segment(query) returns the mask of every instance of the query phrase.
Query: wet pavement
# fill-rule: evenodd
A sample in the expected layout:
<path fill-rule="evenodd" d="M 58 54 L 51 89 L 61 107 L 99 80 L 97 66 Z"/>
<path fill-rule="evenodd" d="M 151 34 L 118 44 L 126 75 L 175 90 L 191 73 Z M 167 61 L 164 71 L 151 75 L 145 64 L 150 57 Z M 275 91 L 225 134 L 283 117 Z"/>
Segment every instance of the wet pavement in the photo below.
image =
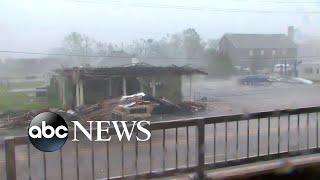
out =
<path fill-rule="evenodd" d="M 320 105 L 320 86 L 317 84 L 311 85 L 297 84 L 275 83 L 269 86 L 239 86 L 234 78 L 233 80 L 228 81 L 214 80 L 205 80 L 193 84 L 192 95 L 191 99 L 200 99 L 207 98 L 209 106 L 207 110 L 189 117 L 213 116 L 231 114 L 290 108 L 295 108 Z M 152 132 L 152 160 L 148 157 L 149 149 L 149 144 L 139 144 L 139 157 L 138 162 L 139 172 L 148 172 L 152 162 L 152 171 L 161 171 L 163 159 L 166 159 L 165 168 L 170 168 L 175 167 L 175 149 L 178 148 L 178 166 L 181 167 L 185 166 L 187 161 L 186 141 L 185 128 L 179 128 L 178 135 L 179 144 L 176 146 L 175 141 L 175 134 L 174 130 L 166 130 L 166 137 L 167 141 L 165 155 L 163 152 L 162 133 L 158 131 Z M 246 122 L 239 126 L 240 137 L 239 141 L 240 143 L 239 152 L 235 152 L 235 123 L 228 124 L 228 151 L 225 150 L 224 139 L 225 139 L 224 124 L 220 124 L 217 139 L 217 150 L 216 159 L 222 162 L 225 158 L 225 152 L 227 152 L 227 158 L 230 159 L 242 156 L 246 154 L 247 133 L 245 129 Z M 75 155 L 74 144 L 70 143 L 64 147 L 63 153 L 64 175 L 66 179 L 75 179 Z M 85 143 L 81 145 L 79 162 L 80 162 L 80 179 L 90 179 L 91 175 L 91 149 L 89 144 Z M 107 176 L 106 151 L 106 144 L 97 144 L 94 151 L 95 157 L 95 173 L 97 178 L 102 178 Z M 114 142 L 110 148 L 111 176 L 121 175 L 121 144 Z M 134 166 L 135 159 L 134 142 L 131 142 L 124 145 L 125 161 L 124 170 L 124 174 L 131 174 L 135 173 Z M 47 153 L 47 168 L 51 170 L 47 172 L 48 179 L 55 179 L 60 176 L 59 161 L 59 152 Z M 17 170 L 20 179 L 27 179 L 29 174 L 24 171 L 27 167 L 27 160 L 26 147 L 19 147 L 17 150 Z M 43 177 L 43 166 L 42 153 L 32 148 L 31 155 L 32 153 L 32 176 L 36 179 Z M 289 147 L 296 150 L 298 141 L 296 132 L 293 131 L 290 135 L 286 132 L 287 120 L 281 120 L 281 127 L 285 127 L 281 131 L 281 149 L 285 150 L 288 144 L 286 140 L 289 135 L 293 140 Z M 213 127 L 209 126 L 206 129 L 206 162 L 212 161 L 213 157 Z M 253 119 L 250 123 L 250 154 L 254 155 L 257 151 L 257 123 Z M 190 134 L 189 165 L 196 164 L 195 134 L 195 130 L 191 128 Z M 18 130 L 0 130 L 0 140 L 6 136 L 21 135 L 26 133 L 25 129 Z M 276 151 L 277 147 L 277 123 L 271 124 L 272 134 L 272 151 Z M 4 159 L 3 152 L 0 153 L 0 180 L 4 175 Z M 262 124 L 261 129 L 261 140 L 266 140 L 266 124 Z M 183 118 L 170 115 L 168 116 L 159 117 L 154 121 Z M 305 141 L 306 135 L 302 135 L 300 139 L 302 143 L 301 148 L 306 146 Z M 266 143 L 260 145 L 262 153 L 266 153 Z M 316 144 L 314 136 L 310 135 L 310 141 L 313 146 Z M 311 123 L 314 127 L 315 117 L 311 117 Z M 315 127 L 309 132 L 314 135 Z M 300 126 L 305 128 L 305 123 Z M 306 132 L 302 129 L 302 133 Z"/>

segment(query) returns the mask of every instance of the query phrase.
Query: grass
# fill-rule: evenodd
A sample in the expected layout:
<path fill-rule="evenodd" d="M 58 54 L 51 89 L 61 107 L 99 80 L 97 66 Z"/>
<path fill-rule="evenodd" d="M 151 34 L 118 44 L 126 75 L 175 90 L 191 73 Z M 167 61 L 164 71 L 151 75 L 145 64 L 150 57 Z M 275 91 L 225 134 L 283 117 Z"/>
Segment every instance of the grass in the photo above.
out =
<path fill-rule="evenodd" d="M 19 83 L 10 83 L 10 87 L 4 86 L 0 86 L 0 112 L 14 111 L 25 110 L 41 109 L 45 108 L 54 107 L 59 107 L 59 105 L 58 100 L 51 101 L 47 102 L 38 102 L 35 97 L 31 97 L 24 93 L 18 92 L 11 92 L 8 90 L 13 89 L 20 89 L 41 87 L 45 84 L 42 82 L 23 82 Z"/>
<path fill-rule="evenodd" d="M 31 82 L 26 82 L 14 83 L 10 83 L 9 86 L 10 89 L 27 89 L 31 88 L 29 89 L 35 88 L 42 87 L 46 84 L 44 82 L 40 81 L 35 81 Z"/>
<path fill-rule="evenodd" d="M 41 81 L 32 81 L 28 82 L 21 82 L 15 83 L 17 82 L 13 82 L 6 84 L 8 83 L 4 83 L 0 84 L 1 87 L 0 88 L 3 87 L 1 88 L 12 89 L 32 89 L 45 86 L 45 83 Z"/>
<path fill-rule="evenodd" d="M 49 106 L 49 104 L 47 103 L 35 102 L 34 103 L 30 97 L 23 93 L 4 92 L 0 92 L 0 111 L 5 112 L 9 111 L 26 110 L 39 109 L 44 108 L 48 108 Z"/>

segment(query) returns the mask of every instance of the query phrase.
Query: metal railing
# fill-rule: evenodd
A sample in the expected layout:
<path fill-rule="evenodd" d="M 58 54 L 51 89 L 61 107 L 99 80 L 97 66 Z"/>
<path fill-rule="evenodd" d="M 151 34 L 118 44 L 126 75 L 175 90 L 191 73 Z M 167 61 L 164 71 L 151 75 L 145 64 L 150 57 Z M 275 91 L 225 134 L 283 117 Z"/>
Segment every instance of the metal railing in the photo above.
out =
<path fill-rule="evenodd" d="M 206 170 L 286 157 L 308 154 L 319 153 L 319 117 L 320 107 L 306 107 L 308 108 L 291 109 L 232 115 L 186 119 L 152 123 L 149 128 L 152 134 L 151 139 L 147 142 L 129 141 L 113 141 L 101 143 L 93 142 L 68 142 L 60 151 L 51 153 L 43 153 L 36 150 L 29 143 L 28 137 L 14 137 L 5 140 L 6 171 L 7 179 L 13 180 L 18 179 L 45 179 L 50 178 L 59 179 L 114 179 L 163 177 L 186 173 L 194 173 L 198 179 L 203 179 Z M 135 131 L 137 136 L 142 135 Z M 110 130 L 111 134 L 116 132 Z"/>

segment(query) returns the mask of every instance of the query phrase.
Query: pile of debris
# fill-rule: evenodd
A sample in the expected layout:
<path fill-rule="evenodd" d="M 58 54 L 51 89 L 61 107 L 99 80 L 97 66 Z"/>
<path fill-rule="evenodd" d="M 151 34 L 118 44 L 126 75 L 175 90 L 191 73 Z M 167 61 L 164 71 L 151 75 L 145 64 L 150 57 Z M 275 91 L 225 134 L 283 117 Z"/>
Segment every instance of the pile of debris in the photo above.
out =
<path fill-rule="evenodd" d="M 56 109 L 40 109 L 38 110 L 27 111 L 23 111 L 12 113 L 8 113 L 2 116 L 2 118 L 0 118 L 0 128 L 6 128 L 23 127 L 27 127 L 30 123 L 31 120 L 37 115 L 43 112 L 53 111 L 52 112 L 56 111 Z"/>
<path fill-rule="evenodd" d="M 192 114 L 200 111 L 205 110 L 207 105 L 204 103 L 196 103 L 192 101 L 185 101 L 177 105 L 180 107 L 181 111 L 186 113 L 190 113 Z"/>
<path fill-rule="evenodd" d="M 119 105 L 112 110 L 112 114 L 111 118 L 114 120 L 125 120 L 129 121 L 136 120 L 147 119 L 151 118 L 153 114 L 174 114 L 172 113 L 181 114 L 191 114 L 205 109 L 206 105 L 201 103 L 197 103 L 189 101 L 183 102 L 177 105 L 166 99 L 162 97 L 158 98 L 154 97 L 150 95 L 146 95 L 145 93 L 139 93 L 128 96 L 123 96 L 120 100 Z"/>
<path fill-rule="evenodd" d="M 55 112 L 59 114 L 65 118 L 69 122 L 75 120 L 82 122 L 90 121 L 105 120 L 125 120 L 129 121 L 136 120 L 143 120 L 150 119 L 154 115 L 161 114 L 159 115 L 168 114 L 187 115 L 192 114 L 205 109 L 207 104 L 201 103 L 197 103 L 189 101 L 184 102 L 177 104 L 175 104 L 168 100 L 162 97 L 158 98 L 148 95 L 144 93 L 138 93 L 128 96 L 123 96 L 120 98 L 107 99 L 92 105 L 84 105 L 76 107 L 74 110 L 58 109 L 44 109 L 29 111 L 25 111 L 22 113 L 17 114 L 9 118 L 5 117 L 0 118 L 0 128 L 4 128 L 27 127 L 32 119 L 37 115 L 43 112 L 49 112 L 47 111 Z"/>
<path fill-rule="evenodd" d="M 68 116 L 72 118 L 76 118 L 78 120 L 87 121 L 92 120 L 90 121 L 102 120 L 106 120 L 111 116 L 111 112 L 113 108 L 117 106 L 119 104 L 120 100 L 119 98 L 114 98 L 110 99 L 106 99 L 101 101 L 96 104 L 90 105 L 84 105 L 76 107 L 75 110 L 69 110 L 66 112 Z"/>

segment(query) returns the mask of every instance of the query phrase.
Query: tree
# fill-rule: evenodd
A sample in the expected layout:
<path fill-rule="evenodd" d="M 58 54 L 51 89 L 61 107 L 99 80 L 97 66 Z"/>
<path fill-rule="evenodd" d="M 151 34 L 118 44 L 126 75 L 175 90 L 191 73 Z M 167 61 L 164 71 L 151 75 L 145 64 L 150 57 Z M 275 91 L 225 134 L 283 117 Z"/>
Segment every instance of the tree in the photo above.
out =
<path fill-rule="evenodd" d="M 96 42 L 95 46 L 96 50 L 95 48 L 95 54 L 101 56 L 107 56 L 109 52 L 109 45 L 107 43 L 101 42 Z"/>
<path fill-rule="evenodd" d="M 200 36 L 196 31 L 195 29 L 191 28 L 184 30 L 182 34 L 183 36 L 183 43 L 186 52 L 186 56 L 189 58 L 194 58 L 199 57 L 202 55 L 204 47 L 203 46 L 201 42 L 201 40 Z"/>
<path fill-rule="evenodd" d="M 180 58 L 203 58 L 205 49 L 205 45 L 200 36 L 192 27 L 181 32 L 173 34 L 167 34 L 159 39 L 146 38 L 142 38 L 124 46 L 122 44 L 120 49 L 117 44 L 110 43 L 101 41 L 97 41 L 87 35 L 76 32 L 73 32 L 65 36 L 63 41 L 63 45 L 61 48 L 57 48 L 52 52 L 64 54 L 68 54 L 81 55 L 79 56 L 71 57 L 67 57 L 68 60 L 72 59 L 77 60 L 83 60 L 83 62 L 89 58 L 84 56 L 94 55 L 99 56 L 106 56 L 115 50 L 124 51 L 128 53 L 133 54 L 138 57 L 160 57 L 167 58 L 165 57 Z"/>
<path fill-rule="evenodd" d="M 81 34 L 76 32 L 72 32 L 66 36 L 65 37 L 63 41 L 63 49 L 64 53 L 69 54 L 76 55 L 78 56 L 70 57 L 71 60 L 74 60 L 74 62 L 76 65 L 80 63 L 81 64 L 87 64 L 90 62 L 86 61 L 90 59 L 90 58 L 85 56 L 93 55 L 95 50 L 94 44 L 95 46 L 95 40 L 84 34 Z"/>
<path fill-rule="evenodd" d="M 208 39 L 206 43 L 207 44 L 207 48 L 210 49 L 218 49 L 219 43 L 220 40 L 218 39 Z"/>
<path fill-rule="evenodd" d="M 84 56 L 87 55 L 91 54 L 93 51 L 93 47 L 92 47 L 95 41 L 96 40 L 92 39 L 86 35 L 85 34 L 81 34 L 76 32 L 73 32 L 69 34 L 64 38 L 63 45 L 64 49 L 71 54 L 84 55 Z"/>
<path fill-rule="evenodd" d="M 206 71 L 210 74 L 208 75 L 216 77 L 225 78 L 230 77 L 233 73 L 234 72 L 234 68 L 232 64 L 230 59 L 227 57 L 221 56 L 216 49 L 210 48 L 211 49 L 206 49 L 204 54 L 204 58 L 206 61 L 207 67 Z"/>
<path fill-rule="evenodd" d="M 181 34 L 177 33 L 175 34 L 173 34 L 170 39 L 169 44 L 171 48 L 170 47 L 171 52 L 170 54 L 176 57 L 180 57 L 185 56 L 184 45 L 183 39 Z"/>

